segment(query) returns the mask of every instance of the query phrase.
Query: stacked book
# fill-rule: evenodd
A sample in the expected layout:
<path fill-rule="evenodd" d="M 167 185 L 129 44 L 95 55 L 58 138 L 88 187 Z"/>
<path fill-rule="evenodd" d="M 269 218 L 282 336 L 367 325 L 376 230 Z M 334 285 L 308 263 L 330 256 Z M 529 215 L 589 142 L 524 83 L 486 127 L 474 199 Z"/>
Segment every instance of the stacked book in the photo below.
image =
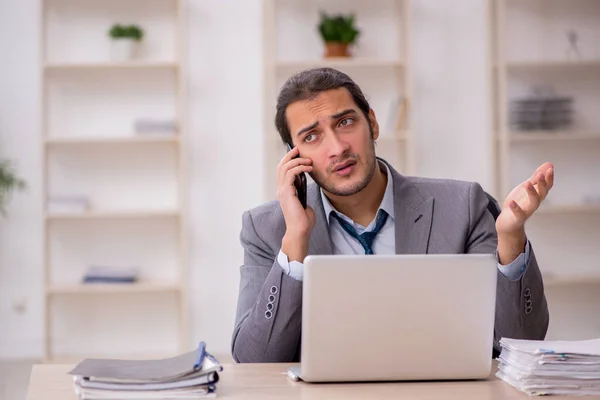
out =
<path fill-rule="evenodd" d="M 552 96 L 543 97 L 541 96 L 535 96 L 512 100 L 510 110 L 511 124 L 514 129 L 521 131 L 536 130 L 556 130 L 565 129 L 571 126 L 573 114 L 573 98 L 568 97 Z"/>
<path fill-rule="evenodd" d="M 134 283 L 138 281 L 138 268 L 134 267 L 122 267 L 100 266 L 89 266 L 87 269 L 83 277 L 82 282 L 87 284 L 92 283 Z"/>
<path fill-rule="evenodd" d="M 74 377 L 75 391 L 80 400 L 118 399 L 122 400 L 147 399 L 191 399 L 216 397 L 216 384 L 219 379 L 218 372 L 222 371 L 222 366 L 213 356 L 206 352 L 205 346 L 202 342 L 198 349 L 172 358 L 156 360 L 126 360 L 104 359 L 87 359 L 78 364 L 70 373 Z"/>
<path fill-rule="evenodd" d="M 499 370 L 495 376 L 531 396 L 536 395 L 600 395 L 600 339 L 581 341 L 536 341 L 520 340 L 503 338 L 500 343 L 502 348 L 499 358 Z"/>

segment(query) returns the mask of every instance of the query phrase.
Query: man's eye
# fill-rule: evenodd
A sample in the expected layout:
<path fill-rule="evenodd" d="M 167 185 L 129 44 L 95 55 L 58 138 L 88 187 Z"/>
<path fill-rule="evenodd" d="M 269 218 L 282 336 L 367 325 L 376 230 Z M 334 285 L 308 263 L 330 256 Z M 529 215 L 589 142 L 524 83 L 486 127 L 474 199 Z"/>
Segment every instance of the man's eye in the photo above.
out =
<path fill-rule="evenodd" d="M 309 134 L 305 136 L 304 139 L 305 142 L 311 142 L 315 140 L 316 138 L 316 134 Z"/>
<path fill-rule="evenodd" d="M 347 126 L 353 123 L 353 119 L 351 118 L 346 118 L 341 121 L 340 120 L 340 125 L 343 126 Z"/>

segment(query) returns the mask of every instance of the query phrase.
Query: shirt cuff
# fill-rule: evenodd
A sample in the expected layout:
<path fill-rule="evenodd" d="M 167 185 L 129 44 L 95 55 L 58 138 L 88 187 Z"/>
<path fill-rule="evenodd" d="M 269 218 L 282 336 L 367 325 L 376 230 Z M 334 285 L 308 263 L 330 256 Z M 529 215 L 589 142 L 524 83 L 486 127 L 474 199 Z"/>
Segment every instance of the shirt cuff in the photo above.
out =
<path fill-rule="evenodd" d="M 529 263 L 530 249 L 530 243 L 527 239 L 525 250 L 525 252 L 520 254 L 513 262 L 508 265 L 504 266 L 498 260 L 498 268 L 501 273 L 507 278 L 512 281 L 520 280 L 526 271 L 527 267 Z"/>
<path fill-rule="evenodd" d="M 280 251 L 277 258 L 278 263 L 287 275 L 299 281 L 303 281 L 303 264 L 297 261 L 293 261 L 289 262 L 288 256 L 281 250 Z"/>

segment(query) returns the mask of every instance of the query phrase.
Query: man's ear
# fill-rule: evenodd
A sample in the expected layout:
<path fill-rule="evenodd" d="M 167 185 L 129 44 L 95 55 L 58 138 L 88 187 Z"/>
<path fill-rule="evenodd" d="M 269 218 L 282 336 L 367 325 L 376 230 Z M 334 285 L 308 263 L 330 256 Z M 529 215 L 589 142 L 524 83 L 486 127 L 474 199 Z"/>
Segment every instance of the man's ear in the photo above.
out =
<path fill-rule="evenodd" d="M 369 114 L 369 121 L 371 129 L 372 135 L 372 140 L 376 140 L 378 138 L 379 134 L 379 125 L 376 118 L 375 113 L 373 109 L 370 109 Z"/>

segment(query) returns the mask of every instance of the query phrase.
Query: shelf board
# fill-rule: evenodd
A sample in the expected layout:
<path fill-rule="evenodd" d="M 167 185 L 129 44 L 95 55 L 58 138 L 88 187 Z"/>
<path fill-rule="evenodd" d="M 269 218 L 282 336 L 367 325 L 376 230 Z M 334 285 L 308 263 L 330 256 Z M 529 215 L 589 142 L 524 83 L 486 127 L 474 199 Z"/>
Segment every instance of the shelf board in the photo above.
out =
<path fill-rule="evenodd" d="M 315 67 L 329 67 L 333 68 L 348 67 L 366 67 L 387 68 L 391 67 L 396 68 L 402 68 L 404 65 L 400 60 L 387 60 L 368 58 L 345 58 L 342 57 L 338 58 L 319 59 L 311 60 L 285 61 L 276 61 L 276 68 L 297 69 L 303 69 Z"/>
<path fill-rule="evenodd" d="M 509 140 L 515 142 L 545 141 L 557 141 L 580 140 L 600 140 L 600 134 L 592 131 L 532 131 L 527 133 L 517 132 L 510 132 L 508 136 Z"/>
<path fill-rule="evenodd" d="M 44 70 L 86 70 L 103 69 L 107 70 L 114 69 L 176 69 L 180 66 L 177 62 L 159 61 L 131 61 L 129 62 L 86 62 L 48 63 L 44 65 Z"/>
<path fill-rule="evenodd" d="M 179 143 L 179 137 L 176 135 L 139 135 L 141 136 L 119 137 L 101 137 L 79 138 L 50 138 L 45 140 L 46 146 L 90 145 L 106 144 L 109 145 L 124 145 L 147 144 L 175 144 Z"/>
<path fill-rule="evenodd" d="M 133 219 L 156 218 L 174 218 L 180 215 L 179 211 L 173 210 L 167 211 L 92 211 L 77 213 L 46 213 L 46 220 L 83 220 L 106 219 Z"/>
<path fill-rule="evenodd" d="M 80 284 L 58 285 L 52 285 L 47 287 L 46 291 L 48 295 L 67 294 L 79 294 L 83 295 L 94 294 L 99 294 L 138 293 L 153 293 L 176 292 L 181 291 L 181 286 L 176 284 L 164 284 L 142 283 L 126 284 L 128 283 L 112 284 L 107 284 L 96 283 L 92 284 Z"/>
<path fill-rule="evenodd" d="M 571 214 L 576 213 L 587 214 L 600 213 L 600 204 L 578 204 L 574 205 L 552 205 L 542 206 L 534 212 L 536 214 Z"/>
<path fill-rule="evenodd" d="M 595 68 L 600 67 L 600 60 L 581 60 L 577 61 L 529 61 L 509 62 L 505 65 L 508 70 L 521 71 L 546 69 L 547 70 L 554 70 L 586 68 L 594 67 Z"/>

